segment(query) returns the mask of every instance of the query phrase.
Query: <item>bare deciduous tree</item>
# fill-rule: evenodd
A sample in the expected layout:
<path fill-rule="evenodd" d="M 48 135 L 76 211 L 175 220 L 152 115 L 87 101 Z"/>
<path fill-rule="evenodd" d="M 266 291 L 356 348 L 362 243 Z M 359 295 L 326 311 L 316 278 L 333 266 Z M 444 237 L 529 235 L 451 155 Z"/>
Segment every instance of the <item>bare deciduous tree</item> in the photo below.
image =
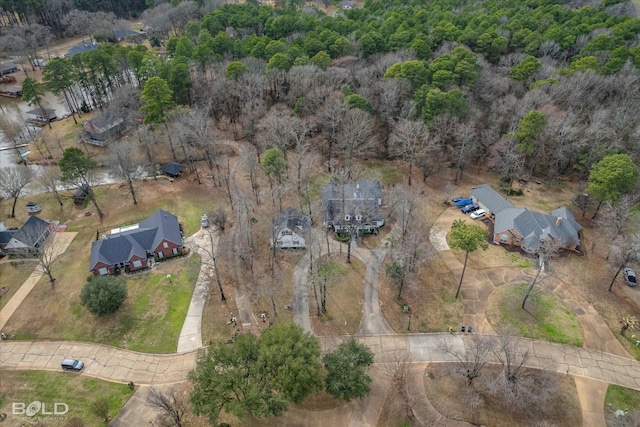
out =
<path fill-rule="evenodd" d="M 134 181 L 141 179 L 145 176 L 145 171 L 135 155 L 134 145 L 129 142 L 123 142 L 119 143 L 113 143 L 109 144 L 110 149 L 114 156 L 111 170 L 113 175 L 127 182 L 134 205 L 138 203 L 134 186 Z"/>
<path fill-rule="evenodd" d="M 63 201 L 58 189 L 61 183 L 60 178 L 60 171 L 56 168 L 47 168 L 38 178 L 39 183 L 41 187 L 45 192 L 52 193 L 62 209 Z"/>
<path fill-rule="evenodd" d="M 346 117 L 348 109 L 344 102 L 343 102 L 341 94 L 330 97 L 326 102 L 324 107 L 319 114 L 318 121 L 322 133 L 328 144 L 327 153 L 327 162 L 328 172 L 332 172 L 331 167 L 331 163 L 334 156 L 334 148 L 338 141 L 339 133 L 342 123 Z"/>
<path fill-rule="evenodd" d="M 188 394 L 177 392 L 174 387 L 169 388 L 165 393 L 152 386 L 148 396 L 147 405 L 161 411 L 159 419 L 163 426 L 170 427 L 182 427 L 185 416 L 190 410 Z"/>
<path fill-rule="evenodd" d="M 635 232 L 627 235 L 613 242 L 609 253 L 608 262 L 617 268 L 616 272 L 609 286 L 608 291 L 611 292 L 616 279 L 626 264 L 632 261 L 636 262 L 640 261 L 640 233 Z"/>
<path fill-rule="evenodd" d="M 413 406 L 418 403 L 415 397 L 410 391 L 413 383 L 420 377 L 417 372 L 409 357 L 401 357 L 391 363 L 385 363 L 385 368 L 386 374 L 391 380 L 393 387 L 393 391 L 397 393 L 398 399 L 393 399 L 401 403 L 403 415 L 407 420 L 411 421 L 411 425 L 415 425 L 416 418 L 413 412 Z"/>
<path fill-rule="evenodd" d="M 413 121 L 405 119 L 401 119 L 397 124 L 394 129 L 391 136 L 391 144 L 389 148 L 390 154 L 401 158 L 409 164 L 408 179 L 408 185 L 411 186 L 412 182 L 412 169 L 415 163 L 426 154 L 428 131 L 425 127 L 423 121 Z"/>
<path fill-rule="evenodd" d="M 489 360 L 489 356 L 492 352 L 494 345 L 493 337 L 474 335 L 466 338 L 464 349 L 464 353 L 455 347 L 451 345 L 452 343 L 446 337 L 442 340 L 441 349 L 456 358 L 460 364 L 457 369 L 458 373 L 462 374 L 466 379 L 469 387 L 473 385 L 474 380 L 481 376 L 482 372 Z"/>
<path fill-rule="evenodd" d="M 348 180 L 351 180 L 353 176 L 353 164 L 357 157 L 375 154 L 377 146 L 377 140 L 374 136 L 373 130 L 374 124 L 373 116 L 367 112 L 357 108 L 348 111 L 341 125 L 339 133 L 339 138 L 336 145 L 337 151 L 342 154 L 345 161 L 345 166 Z"/>
<path fill-rule="evenodd" d="M 15 208 L 19 197 L 27 185 L 31 180 L 31 175 L 28 169 L 20 167 L 8 167 L 0 169 L 0 189 L 5 197 L 6 198 L 13 198 L 13 202 L 10 217 L 15 219 Z"/>
<path fill-rule="evenodd" d="M 525 293 L 521 307 L 523 309 L 525 308 L 525 304 L 538 280 L 540 274 L 543 268 L 548 265 L 549 262 L 552 257 L 557 255 L 558 250 L 562 247 L 562 242 L 558 239 L 549 238 L 549 239 L 544 241 L 536 253 L 538 265 L 538 269 L 532 282 Z"/>

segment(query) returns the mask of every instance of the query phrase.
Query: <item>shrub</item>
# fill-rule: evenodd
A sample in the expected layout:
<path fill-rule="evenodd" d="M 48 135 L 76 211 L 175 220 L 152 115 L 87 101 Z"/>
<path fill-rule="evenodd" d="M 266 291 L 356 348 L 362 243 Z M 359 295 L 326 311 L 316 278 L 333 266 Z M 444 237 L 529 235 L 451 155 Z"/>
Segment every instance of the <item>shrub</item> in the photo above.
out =
<path fill-rule="evenodd" d="M 100 316 L 113 313 L 118 310 L 121 305 L 127 297 L 127 289 L 124 280 L 120 278 L 112 276 L 100 276 L 91 278 L 81 291 L 80 296 L 81 303 L 93 314 Z"/>

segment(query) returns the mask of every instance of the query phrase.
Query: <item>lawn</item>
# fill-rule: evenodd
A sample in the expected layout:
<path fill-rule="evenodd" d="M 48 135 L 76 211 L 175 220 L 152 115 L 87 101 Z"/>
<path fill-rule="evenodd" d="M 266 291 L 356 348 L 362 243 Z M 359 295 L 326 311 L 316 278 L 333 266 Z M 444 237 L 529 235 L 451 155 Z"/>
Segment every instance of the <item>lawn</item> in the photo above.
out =
<path fill-rule="evenodd" d="M 486 315 L 494 329 L 507 324 L 514 327 L 518 335 L 534 339 L 538 339 L 581 347 L 583 346 L 582 329 L 577 318 L 556 296 L 538 289 L 533 290 L 523 311 L 521 306 L 528 284 L 511 286 L 504 286 L 493 292 L 489 298 Z"/>
<path fill-rule="evenodd" d="M 6 286 L 6 291 L 0 298 L 0 310 L 8 302 L 18 289 L 23 282 L 27 279 L 34 270 L 36 266 L 36 262 L 25 260 L 14 260 L 4 259 L 0 265 L 0 290 L 4 290 Z"/>
<path fill-rule="evenodd" d="M 109 413 L 112 419 L 125 404 L 132 394 L 128 385 L 109 382 L 91 378 L 71 373 L 36 371 L 6 371 L 2 372 L 2 381 L 0 381 L 0 413 L 7 413 L 8 417 L 3 424 L 10 426 L 31 425 L 41 416 L 39 425 L 54 426 L 64 426 L 71 419 L 78 418 L 84 422 L 86 426 L 97 426 L 104 425 L 98 417 L 91 412 L 91 405 L 99 399 L 108 401 Z M 13 403 L 24 403 L 28 405 L 35 400 L 43 403 L 45 412 L 53 412 L 55 403 L 65 403 L 68 407 L 68 413 L 61 415 L 37 415 L 31 418 L 24 415 L 12 415 Z M 64 405 L 57 405 L 58 412 L 64 412 Z"/>
<path fill-rule="evenodd" d="M 73 326 L 67 328 L 67 333 L 62 339 L 78 341 L 93 341 L 141 352 L 160 353 L 171 353 L 176 351 L 177 342 L 189 305 L 200 267 L 200 255 L 193 253 L 189 258 L 164 262 L 148 273 L 141 273 L 127 278 L 128 297 L 121 309 L 113 315 L 97 318 L 86 311 L 77 300 L 70 304 L 74 319 Z M 167 278 L 167 274 L 171 274 L 171 284 Z"/>
<path fill-rule="evenodd" d="M 610 418 L 615 418 L 615 411 L 619 410 L 633 412 L 634 411 L 636 417 L 640 409 L 640 391 L 610 384 L 608 387 L 605 399 L 605 417 Z M 632 424 L 624 424 L 628 426 Z"/>

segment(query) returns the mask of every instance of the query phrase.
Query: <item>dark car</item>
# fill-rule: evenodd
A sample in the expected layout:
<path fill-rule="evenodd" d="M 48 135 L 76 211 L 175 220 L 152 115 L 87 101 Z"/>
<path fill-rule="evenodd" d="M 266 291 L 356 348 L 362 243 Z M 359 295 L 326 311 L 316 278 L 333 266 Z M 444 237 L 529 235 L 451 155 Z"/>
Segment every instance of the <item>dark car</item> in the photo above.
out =
<path fill-rule="evenodd" d="M 633 269 L 629 268 L 624 268 L 624 275 L 625 281 L 628 286 L 635 287 L 637 286 L 637 278 L 635 273 Z"/>
<path fill-rule="evenodd" d="M 455 206 L 461 208 L 473 202 L 473 199 L 471 198 L 464 198 L 455 203 Z"/>
<path fill-rule="evenodd" d="M 461 212 L 465 214 L 475 211 L 479 209 L 479 205 L 471 203 L 461 208 Z"/>
<path fill-rule="evenodd" d="M 460 196 L 457 196 L 453 198 L 450 200 L 454 203 L 456 203 L 462 200 L 463 200 L 464 197 Z"/>

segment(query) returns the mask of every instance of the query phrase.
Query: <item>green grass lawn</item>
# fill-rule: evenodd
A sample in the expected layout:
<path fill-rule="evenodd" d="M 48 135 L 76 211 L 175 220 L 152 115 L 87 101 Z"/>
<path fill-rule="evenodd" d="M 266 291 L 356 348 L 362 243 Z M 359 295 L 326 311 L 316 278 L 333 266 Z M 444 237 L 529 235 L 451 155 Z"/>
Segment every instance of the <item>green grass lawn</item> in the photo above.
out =
<path fill-rule="evenodd" d="M 487 316 L 493 327 L 510 325 L 516 329 L 518 335 L 534 339 L 538 339 L 581 347 L 583 345 L 582 330 L 577 318 L 556 296 L 535 288 L 527 301 L 524 311 L 521 306 L 528 284 L 512 286 L 504 286 L 496 290 L 490 297 L 487 312 Z"/>
<path fill-rule="evenodd" d="M 640 391 L 623 387 L 618 385 L 609 385 L 607 391 L 605 398 L 605 416 L 609 412 L 614 412 L 617 410 L 626 410 L 630 411 L 635 410 L 640 410 Z"/>
<path fill-rule="evenodd" d="M 47 417 L 39 421 L 48 426 L 64 426 L 70 419 L 77 418 L 83 421 L 85 426 L 100 426 L 105 424 L 91 411 L 91 405 L 99 399 L 104 399 L 109 402 L 109 412 L 112 419 L 117 414 L 133 393 L 126 384 L 114 383 L 86 377 L 72 373 L 37 371 L 6 371 L 2 372 L 2 381 L 0 381 L 0 413 L 8 413 L 7 425 L 36 425 L 37 417 Z M 24 403 L 28 405 L 35 400 L 44 403 L 46 412 L 53 412 L 55 402 L 68 404 L 68 413 L 61 415 L 37 415 L 31 418 L 24 415 L 13 415 L 12 410 L 14 403 Z M 58 412 L 64 412 L 64 406 L 58 406 Z"/>
<path fill-rule="evenodd" d="M 89 323 L 81 320 L 94 316 L 88 313 L 78 300 L 72 303 L 71 310 L 74 316 L 78 321 L 73 324 L 63 338 L 69 340 L 92 341 L 142 352 L 159 353 L 171 353 L 176 351 L 177 341 L 186 316 L 200 267 L 200 256 L 194 252 L 189 258 L 162 263 L 151 272 L 142 273 L 126 279 L 128 296 L 123 307 L 116 314 L 95 319 L 97 323 Z M 167 274 L 171 274 L 171 285 L 167 278 Z"/>

